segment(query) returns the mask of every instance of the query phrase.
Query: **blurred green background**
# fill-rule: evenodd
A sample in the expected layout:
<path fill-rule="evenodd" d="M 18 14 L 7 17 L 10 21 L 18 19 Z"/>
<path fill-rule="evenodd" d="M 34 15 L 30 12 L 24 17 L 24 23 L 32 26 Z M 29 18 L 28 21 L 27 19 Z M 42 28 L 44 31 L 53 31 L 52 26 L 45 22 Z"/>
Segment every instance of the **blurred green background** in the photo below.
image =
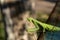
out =
<path fill-rule="evenodd" d="M 5 34 L 4 31 L 4 25 L 2 20 L 1 9 L 0 11 L 0 40 L 4 40 L 5 35 L 3 34 Z"/>

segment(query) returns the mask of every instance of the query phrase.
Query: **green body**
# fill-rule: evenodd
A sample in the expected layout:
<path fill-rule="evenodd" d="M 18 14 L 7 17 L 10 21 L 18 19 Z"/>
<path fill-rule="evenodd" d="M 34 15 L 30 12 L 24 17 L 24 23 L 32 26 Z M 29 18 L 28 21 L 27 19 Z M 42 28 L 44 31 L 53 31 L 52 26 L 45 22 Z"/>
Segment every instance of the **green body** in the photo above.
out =
<path fill-rule="evenodd" d="M 45 30 L 52 31 L 60 31 L 60 27 L 58 27 L 51 25 L 44 23 L 41 22 L 36 20 L 37 19 L 30 18 L 26 19 L 31 22 L 35 25 L 36 28 L 28 29 L 26 30 L 29 32 L 33 32 L 39 30 L 40 28 L 38 25 L 38 24 L 42 26 L 43 28 L 43 32 L 45 32 Z"/>

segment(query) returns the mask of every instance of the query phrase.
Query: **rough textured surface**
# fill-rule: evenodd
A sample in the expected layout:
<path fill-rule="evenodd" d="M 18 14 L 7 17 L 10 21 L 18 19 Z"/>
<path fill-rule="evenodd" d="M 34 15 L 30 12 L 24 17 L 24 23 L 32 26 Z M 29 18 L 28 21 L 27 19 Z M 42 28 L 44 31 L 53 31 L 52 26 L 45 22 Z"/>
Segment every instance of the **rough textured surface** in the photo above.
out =
<path fill-rule="evenodd" d="M 50 13 L 51 12 L 53 7 L 54 7 L 55 3 L 53 2 L 46 1 L 36 0 L 36 6 L 35 4 L 36 8 L 35 7 L 36 11 L 44 13 Z"/>

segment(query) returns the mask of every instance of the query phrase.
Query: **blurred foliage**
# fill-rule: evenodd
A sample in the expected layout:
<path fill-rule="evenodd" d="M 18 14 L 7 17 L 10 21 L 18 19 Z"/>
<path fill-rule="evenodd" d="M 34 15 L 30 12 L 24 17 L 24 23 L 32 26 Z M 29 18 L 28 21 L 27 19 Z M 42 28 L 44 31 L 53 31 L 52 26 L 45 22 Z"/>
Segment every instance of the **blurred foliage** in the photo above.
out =
<path fill-rule="evenodd" d="M 37 17 L 36 19 L 43 22 L 47 22 L 45 21 L 47 20 L 49 15 L 46 13 L 38 12 L 36 13 Z"/>
<path fill-rule="evenodd" d="M 0 11 L 0 22 L 1 20 L 1 9 Z"/>
<path fill-rule="evenodd" d="M 0 40 L 3 40 L 4 38 L 4 30 L 3 23 L 0 23 Z"/>
<path fill-rule="evenodd" d="M 4 38 L 5 36 L 4 33 L 5 35 L 4 30 L 4 26 L 2 21 L 1 23 L 2 19 L 1 12 L 0 13 L 0 40 L 4 40 L 6 38 Z"/>

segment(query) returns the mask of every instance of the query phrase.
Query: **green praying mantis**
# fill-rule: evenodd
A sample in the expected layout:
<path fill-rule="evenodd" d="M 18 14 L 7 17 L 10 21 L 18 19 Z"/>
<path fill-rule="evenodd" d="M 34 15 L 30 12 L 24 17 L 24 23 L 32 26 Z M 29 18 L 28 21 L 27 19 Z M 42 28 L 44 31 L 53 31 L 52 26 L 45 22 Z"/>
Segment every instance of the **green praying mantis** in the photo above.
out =
<path fill-rule="evenodd" d="M 45 30 L 52 31 L 60 31 L 60 27 L 58 27 L 51 25 L 44 23 L 41 22 L 37 20 L 30 17 L 31 18 L 27 18 L 28 21 L 33 23 L 35 26 L 35 28 L 31 28 L 26 30 L 29 32 L 33 32 L 38 30 L 41 29 L 38 25 L 38 24 L 42 26 L 43 28 L 43 32 L 45 32 Z"/>

